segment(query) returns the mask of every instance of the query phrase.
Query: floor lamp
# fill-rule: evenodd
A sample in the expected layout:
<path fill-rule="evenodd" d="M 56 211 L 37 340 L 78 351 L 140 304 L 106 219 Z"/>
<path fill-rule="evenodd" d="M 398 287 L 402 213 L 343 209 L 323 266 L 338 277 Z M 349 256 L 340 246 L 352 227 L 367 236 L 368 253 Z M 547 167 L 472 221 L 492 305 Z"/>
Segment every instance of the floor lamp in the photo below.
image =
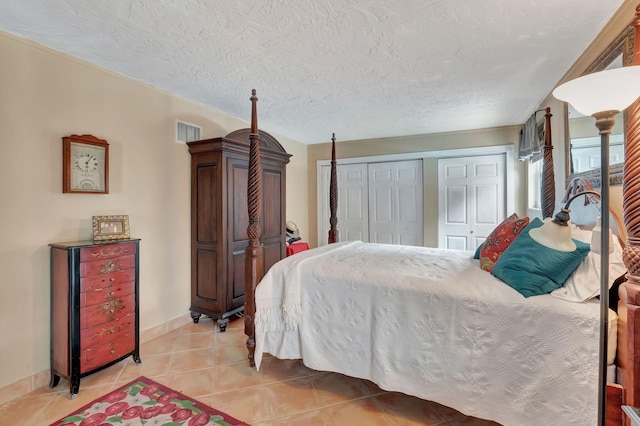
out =
<path fill-rule="evenodd" d="M 600 239 L 600 253 L 601 257 L 600 272 L 600 329 L 599 352 L 598 401 L 598 425 L 605 426 L 606 416 L 606 389 L 607 349 L 609 318 L 608 313 L 609 265 L 609 228 L 609 139 L 612 127 L 615 123 L 615 115 L 629 106 L 640 96 L 640 66 L 628 66 L 589 74 L 567 82 L 559 86 L 553 91 L 553 95 L 560 100 L 570 103 L 576 110 L 585 115 L 594 117 L 596 126 L 601 136 L 601 226 L 603 238 Z"/>

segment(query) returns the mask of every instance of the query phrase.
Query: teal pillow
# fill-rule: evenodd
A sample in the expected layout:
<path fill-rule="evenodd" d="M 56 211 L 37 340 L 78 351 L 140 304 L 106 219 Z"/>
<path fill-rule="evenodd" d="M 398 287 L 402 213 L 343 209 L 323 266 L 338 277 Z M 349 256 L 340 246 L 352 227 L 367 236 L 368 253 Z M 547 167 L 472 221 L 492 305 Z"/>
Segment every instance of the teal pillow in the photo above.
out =
<path fill-rule="evenodd" d="M 590 251 L 590 245 L 574 239 L 576 250 L 569 252 L 558 251 L 542 245 L 531 238 L 529 234 L 529 230 L 542 226 L 543 222 L 537 217 L 525 228 L 511 245 L 504 251 L 495 264 L 491 273 L 519 292 L 525 297 L 549 293 L 554 290 L 561 287 Z"/>
<path fill-rule="evenodd" d="M 484 243 L 478 246 L 473 257 L 475 259 L 479 259 L 480 257 L 480 252 L 482 247 Z"/>

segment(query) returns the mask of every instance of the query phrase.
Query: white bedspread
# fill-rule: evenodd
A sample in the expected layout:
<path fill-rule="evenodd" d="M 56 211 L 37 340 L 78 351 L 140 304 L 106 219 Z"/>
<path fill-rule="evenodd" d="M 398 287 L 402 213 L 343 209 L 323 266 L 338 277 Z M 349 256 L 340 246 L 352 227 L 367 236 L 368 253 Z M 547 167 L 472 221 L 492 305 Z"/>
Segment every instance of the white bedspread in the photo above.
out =
<path fill-rule="evenodd" d="M 504 425 L 593 425 L 597 418 L 597 392 L 599 308 L 597 303 L 570 303 L 547 295 L 525 298 L 490 274 L 482 271 L 470 253 L 429 248 L 343 242 L 299 253 L 284 259 L 272 267 L 256 289 L 256 366 L 260 366 L 263 351 L 280 358 L 303 359 L 304 364 L 313 369 L 336 372 L 373 381 L 383 389 L 402 392 L 449 406 L 466 414 L 496 421 Z"/>

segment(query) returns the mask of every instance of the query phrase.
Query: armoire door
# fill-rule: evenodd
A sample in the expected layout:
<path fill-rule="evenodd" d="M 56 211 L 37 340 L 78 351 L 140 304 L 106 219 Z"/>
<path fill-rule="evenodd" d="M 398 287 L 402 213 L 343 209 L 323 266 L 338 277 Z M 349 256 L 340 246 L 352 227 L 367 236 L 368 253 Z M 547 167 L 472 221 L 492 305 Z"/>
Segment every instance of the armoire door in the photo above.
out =
<path fill-rule="evenodd" d="M 228 300 L 229 304 L 235 307 L 244 304 L 244 285 L 245 251 L 248 244 L 247 228 L 249 223 L 248 216 L 247 188 L 248 182 L 248 159 L 229 157 L 228 162 L 228 186 L 229 192 L 227 193 L 229 210 L 226 218 L 229 225 L 227 235 L 230 255 L 227 282 L 230 282 Z M 264 273 L 270 269 L 272 265 L 283 258 L 284 247 L 282 235 L 285 221 L 284 212 L 284 203 L 281 196 L 284 192 L 285 181 L 283 176 L 284 168 L 281 164 L 274 164 L 262 159 L 262 198 L 269 201 L 262 203 L 262 214 L 260 220 L 262 232 L 261 238 L 264 260 Z"/>
<path fill-rule="evenodd" d="M 438 160 L 438 196 L 439 206 L 438 233 L 439 247 L 463 250 L 475 250 L 505 217 L 506 211 L 506 156 L 503 154 L 471 157 L 446 158 Z"/>

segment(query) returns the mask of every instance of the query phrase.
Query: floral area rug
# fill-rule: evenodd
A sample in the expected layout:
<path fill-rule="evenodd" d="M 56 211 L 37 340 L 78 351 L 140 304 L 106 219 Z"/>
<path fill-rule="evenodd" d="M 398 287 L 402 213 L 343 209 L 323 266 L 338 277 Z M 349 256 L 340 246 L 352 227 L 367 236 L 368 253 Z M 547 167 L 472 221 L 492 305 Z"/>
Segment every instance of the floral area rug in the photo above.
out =
<path fill-rule="evenodd" d="M 201 403 L 185 395 L 153 381 L 145 377 L 140 377 L 132 382 L 97 399 L 72 413 L 51 424 L 50 426 L 135 426 L 139 425 L 156 426 L 196 426 L 213 425 L 238 426 L 247 424 Z"/>

